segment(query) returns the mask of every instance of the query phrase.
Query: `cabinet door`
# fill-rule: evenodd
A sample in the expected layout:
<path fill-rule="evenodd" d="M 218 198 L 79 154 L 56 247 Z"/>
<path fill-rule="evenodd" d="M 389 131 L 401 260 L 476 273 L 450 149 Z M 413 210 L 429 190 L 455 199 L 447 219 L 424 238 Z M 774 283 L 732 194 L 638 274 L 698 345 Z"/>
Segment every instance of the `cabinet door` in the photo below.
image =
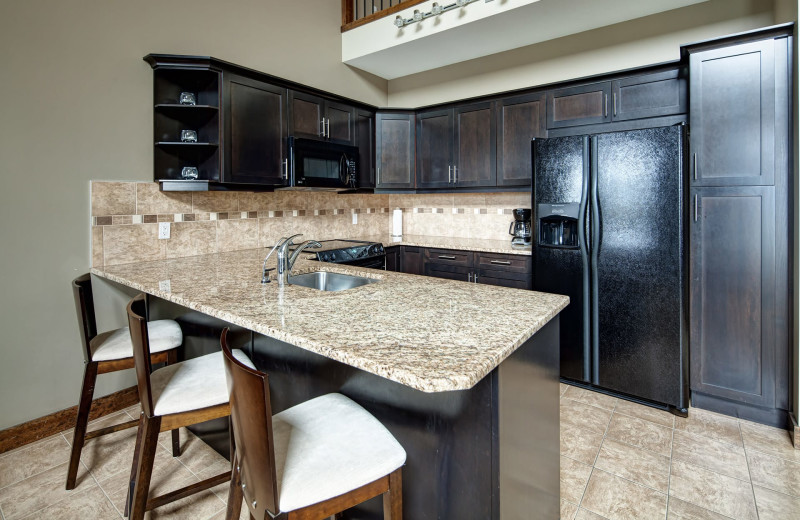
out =
<path fill-rule="evenodd" d="M 423 258 L 422 247 L 403 246 L 402 269 L 403 273 L 420 275 L 424 274 L 423 263 Z"/>
<path fill-rule="evenodd" d="M 358 180 L 358 186 L 361 188 L 373 188 L 375 184 L 375 114 L 370 111 L 358 109 L 355 115 L 355 123 L 356 145 L 359 149 Z"/>
<path fill-rule="evenodd" d="M 595 84 L 578 86 L 550 91 L 547 94 L 547 128 L 557 128 L 611 122 L 611 115 L 609 109 L 609 101 L 611 86 L 610 82 L 604 82 Z"/>
<path fill-rule="evenodd" d="M 454 280 L 463 281 L 471 281 L 471 269 L 464 267 L 453 266 L 445 264 L 433 263 L 425 263 L 424 275 L 429 276 Z"/>
<path fill-rule="evenodd" d="M 455 125 L 454 136 L 453 183 L 457 187 L 496 186 L 496 131 L 493 107 L 492 102 L 487 102 L 455 107 L 454 112 Z"/>
<path fill-rule="evenodd" d="M 224 182 L 275 185 L 282 185 L 286 183 L 286 119 L 285 110 L 287 93 L 286 89 L 244 77 L 223 73 L 224 78 L 225 114 L 224 154 L 225 160 Z"/>
<path fill-rule="evenodd" d="M 417 113 L 417 146 L 416 151 L 417 177 L 417 188 L 445 188 L 453 186 L 453 109 L 448 109 Z"/>
<path fill-rule="evenodd" d="M 393 272 L 400 272 L 400 254 L 401 246 L 394 246 L 385 248 L 386 260 L 386 270 Z"/>
<path fill-rule="evenodd" d="M 532 289 L 533 278 L 532 273 L 532 257 L 525 255 L 511 255 L 491 253 L 475 253 L 475 265 L 476 281 L 480 283 L 525 289 Z"/>
<path fill-rule="evenodd" d="M 376 166 L 377 188 L 393 189 L 413 189 L 415 181 L 414 159 L 415 133 L 414 117 L 413 113 L 377 113 L 376 118 Z"/>
<path fill-rule="evenodd" d="M 546 124 L 543 93 L 520 96 L 500 100 L 496 103 L 497 125 L 497 143 L 496 147 L 497 161 L 497 186 L 530 186 L 532 182 L 532 138 L 546 137 Z"/>
<path fill-rule="evenodd" d="M 289 134 L 295 137 L 307 138 L 320 140 L 325 138 L 323 132 L 324 102 L 323 98 L 302 92 L 293 91 L 289 91 Z"/>
<path fill-rule="evenodd" d="M 355 126 L 355 108 L 351 106 L 331 101 L 327 101 L 325 105 L 325 127 L 324 131 L 327 139 L 332 142 L 349 145 L 356 145 Z"/>
<path fill-rule="evenodd" d="M 612 120 L 617 121 L 681 114 L 686 113 L 686 82 L 684 78 L 680 78 L 678 70 L 643 75 L 612 81 Z"/>
<path fill-rule="evenodd" d="M 772 186 L 696 188 L 691 191 L 690 246 L 691 387 L 693 391 L 765 407 L 774 407 L 775 401 L 776 284 L 775 200 L 774 187 Z"/>
<path fill-rule="evenodd" d="M 774 183 L 775 124 L 775 64 L 773 39 L 695 53 L 690 56 L 690 144 L 692 179 L 694 185 L 720 186 L 731 185 L 770 185 Z"/>

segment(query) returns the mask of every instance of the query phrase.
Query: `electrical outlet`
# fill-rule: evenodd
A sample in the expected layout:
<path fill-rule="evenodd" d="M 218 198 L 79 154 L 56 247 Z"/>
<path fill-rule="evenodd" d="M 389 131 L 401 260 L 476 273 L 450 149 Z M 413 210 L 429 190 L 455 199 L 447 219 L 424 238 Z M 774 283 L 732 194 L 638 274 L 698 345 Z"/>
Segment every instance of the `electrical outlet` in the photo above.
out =
<path fill-rule="evenodd" d="M 159 281 L 159 290 L 165 292 L 171 292 L 171 286 L 170 281 L 168 278 L 167 280 L 163 280 Z"/>
<path fill-rule="evenodd" d="M 357 213 L 353 213 L 352 216 L 352 223 L 353 225 L 357 225 L 358 223 L 358 215 Z"/>
<path fill-rule="evenodd" d="M 170 239 L 170 222 L 160 222 L 159 224 L 158 239 Z"/>

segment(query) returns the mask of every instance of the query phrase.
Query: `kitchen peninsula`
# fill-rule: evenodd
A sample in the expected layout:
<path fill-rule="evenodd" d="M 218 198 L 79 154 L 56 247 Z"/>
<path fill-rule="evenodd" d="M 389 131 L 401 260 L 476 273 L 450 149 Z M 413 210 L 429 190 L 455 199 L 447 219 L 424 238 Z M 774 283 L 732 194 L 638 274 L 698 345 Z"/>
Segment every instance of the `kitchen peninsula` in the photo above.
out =
<path fill-rule="evenodd" d="M 563 296 L 381 271 L 298 260 L 294 273 L 322 270 L 379 278 L 379 282 L 339 292 L 325 292 L 298 286 L 260 283 L 264 249 L 249 250 L 93 268 L 94 274 L 164 300 L 254 332 L 243 341 L 256 365 L 270 374 L 275 412 L 317 395 L 337 391 L 351 397 L 380 419 L 405 448 L 409 456 L 404 472 L 405 517 L 419 519 L 454 518 L 555 518 L 559 507 L 558 314 L 570 301 Z M 346 518 L 365 518 L 374 504 L 366 503 L 365 509 Z"/>

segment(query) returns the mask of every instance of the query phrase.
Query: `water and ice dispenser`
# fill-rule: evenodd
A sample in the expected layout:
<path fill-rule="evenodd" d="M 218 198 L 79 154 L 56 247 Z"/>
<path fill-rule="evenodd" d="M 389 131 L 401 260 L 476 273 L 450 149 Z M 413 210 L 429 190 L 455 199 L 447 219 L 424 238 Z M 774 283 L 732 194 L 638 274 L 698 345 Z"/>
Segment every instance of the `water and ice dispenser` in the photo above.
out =
<path fill-rule="evenodd" d="M 563 203 L 561 204 L 539 204 L 537 208 L 538 222 L 538 245 L 545 246 L 567 248 L 579 248 L 578 233 L 579 203 Z"/>

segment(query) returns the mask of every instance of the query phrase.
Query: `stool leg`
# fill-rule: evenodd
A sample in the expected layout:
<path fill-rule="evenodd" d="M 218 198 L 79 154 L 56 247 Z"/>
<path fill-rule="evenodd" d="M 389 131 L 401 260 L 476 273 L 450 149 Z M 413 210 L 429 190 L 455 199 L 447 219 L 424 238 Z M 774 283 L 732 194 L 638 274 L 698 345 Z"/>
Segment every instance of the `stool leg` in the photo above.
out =
<path fill-rule="evenodd" d="M 66 489 L 71 490 L 75 488 L 76 482 L 77 472 L 80 462 L 80 455 L 84 444 L 88 421 L 98 369 L 97 363 L 93 362 L 88 362 L 85 366 L 84 376 L 82 386 L 73 438 L 73 442 L 67 476 Z"/>
<path fill-rule="evenodd" d="M 157 447 L 161 421 L 161 417 L 154 417 L 150 418 L 143 414 L 143 430 L 141 438 L 139 458 L 130 510 L 129 520 L 143 520 L 147 503 L 149 488 Z"/>
<path fill-rule="evenodd" d="M 239 520 L 241 512 L 243 497 L 243 492 L 241 486 L 241 480 L 240 473 L 237 468 L 236 460 L 234 455 L 232 455 L 231 459 L 233 467 L 232 472 L 232 477 L 230 481 L 229 493 L 227 502 L 226 515 L 226 520 Z"/>
<path fill-rule="evenodd" d="M 140 411 L 140 418 L 138 427 L 134 453 L 129 481 L 124 514 L 125 518 L 129 516 L 131 502 L 133 495 L 133 489 L 135 484 L 137 471 L 139 463 L 141 442 L 144 429 L 144 413 Z"/>
<path fill-rule="evenodd" d="M 172 451 L 173 457 L 179 457 L 181 454 L 180 440 L 179 429 L 175 429 L 171 431 L 171 437 Z M 173 348 L 168 354 L 167 365 L 174 364 L 177 362 L 177 350 Z"/>
<path fill-rule="evenodd" d="M 389 475 L 389 489 L 383 496 L 384 520 L 402 520 L 402 468 L 399 468 Z"/>

